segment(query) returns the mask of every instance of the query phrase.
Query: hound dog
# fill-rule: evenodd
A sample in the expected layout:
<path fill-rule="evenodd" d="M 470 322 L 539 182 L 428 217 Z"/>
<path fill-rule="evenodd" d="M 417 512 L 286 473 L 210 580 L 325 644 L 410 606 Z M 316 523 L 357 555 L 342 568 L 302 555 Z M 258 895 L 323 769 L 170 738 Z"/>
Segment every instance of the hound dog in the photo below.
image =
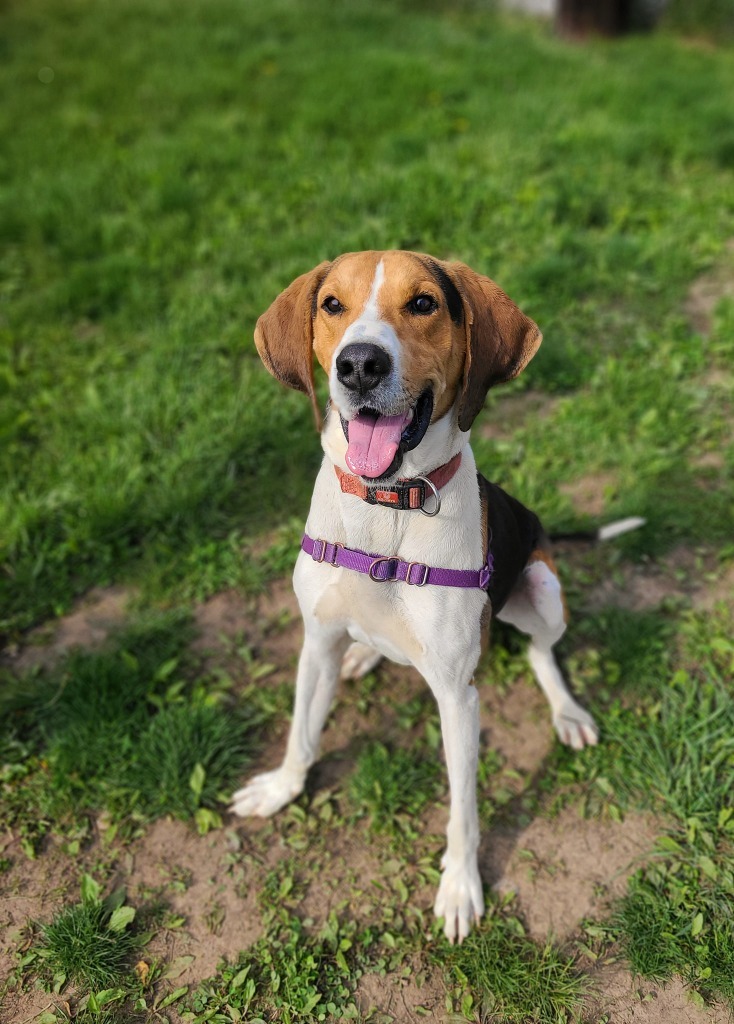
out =
<path fill-rule="evenodd" d="M 313 354 L 329 378 L 330 397 L 321 436 L 324 453 L 293 578 L 306 632 L 297 673 L 294 713 L 284 760 L 278 769 L 255 777 L 233 796 L 232 810 L 239 815 L 271 816 L 303 791 L 307 771 L 318 756 L 320 737 L 340 676 L 358 678 L 372 669 L 383 656 L 415 667 L 426 680 L 438 703 L 451 795 L 446 847 L 434 910 L 450 941 L 462 940 L 485 909 L 477 858 L 479 835 L 476 794 L 480 704 L 472 679 L 492 616 L 530 635 L 530 665 L 550 704 L 554 727 L 561 741 L 576 749 L 598 742 L 595 721 L 570 695 L 554 658 L 553 647 L 566 629 L 566 607 L 546 536 L 536 515 L 478 473 L 468 435 L 489 388 L 518 376 L 537 351 L 542 333 L 494 282 L 465 266 L 402 250 L 345 254 L 297 278 L 258 320 L 254 339 L 265 366 L 280 381 L 309 395 L 320 425 L 313 373 Z"/>

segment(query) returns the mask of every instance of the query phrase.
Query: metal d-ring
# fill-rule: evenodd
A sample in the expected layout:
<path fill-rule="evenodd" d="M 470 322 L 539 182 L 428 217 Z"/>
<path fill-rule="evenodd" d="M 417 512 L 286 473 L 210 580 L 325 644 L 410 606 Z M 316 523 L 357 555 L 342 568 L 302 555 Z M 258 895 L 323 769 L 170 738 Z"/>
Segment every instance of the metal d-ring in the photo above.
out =
<path fill-rule="evenodd" d="M 440 510 L 441 506 L 441 501 L 439 491 L 433 482 L 428 477 L 419 476 L 415 478 L 422 481 L 428 486 L 432 492 L 436 503 L 434 511 L 427 511 L 422 505 L 419 510 L 425 515 L 431 517 L 436 516 Z"/>

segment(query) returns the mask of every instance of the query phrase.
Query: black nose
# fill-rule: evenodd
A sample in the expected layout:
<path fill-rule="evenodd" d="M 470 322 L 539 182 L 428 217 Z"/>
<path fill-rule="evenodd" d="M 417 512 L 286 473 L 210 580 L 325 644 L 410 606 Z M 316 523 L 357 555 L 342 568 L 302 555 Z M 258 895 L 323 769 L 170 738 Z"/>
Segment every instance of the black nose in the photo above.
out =
<path fill-rule="evenodd" d="M 374 388 L 390 373 L 392 366 L 391 358 L 387 352 L 375 344 L 360 342 L 347 345 L 337 357 L 336 366 L 338 380 L 348 389 L 357 391 L 362 394 Z"/>

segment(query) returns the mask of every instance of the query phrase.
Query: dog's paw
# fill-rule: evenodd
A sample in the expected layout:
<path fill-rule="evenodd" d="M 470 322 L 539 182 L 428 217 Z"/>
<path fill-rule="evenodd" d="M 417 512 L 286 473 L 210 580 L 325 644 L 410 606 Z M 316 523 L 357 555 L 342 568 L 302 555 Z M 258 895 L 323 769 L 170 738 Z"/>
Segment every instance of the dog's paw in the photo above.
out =
<path fill-rule="evenodd" d="M 276 813 L 303 791 L 305 780 L 305 774 L 297 773 L 283 767 L 258 775 L 251 779 L 248 784 L 233 795 L 230 807 L 231 811 L 241 817 L 254 816 L 269 817 Z"/>
<path fill-rule="evenodd" d="M 599 731 L 592 716 L 576 703 L 572 702 L 563 706 L 554 716 L 553 721 L 554 727 L 561 741 L 576 750 L 580 750 L 587 746 L 596 745 L 599 737 Z"/>
<path fill-rule="evenodd" d="M 444 932 L 450 943 L 458 942 L 460 944 L 469 933 L 473 923 L 478 922 L 484 913 L 484 903 L 482 885 L 477 866 L 473 865 L 457 867 L 445 866 L 434 905 L 435 917 L 444 919 Z"/>
<path fill-rule="evenodd" d="M 355 641 L 349 647 L 343 659 L 340 675 L 342 679 L 358 679 L 370 672 L 382 659 L 382 655 L 372 647 Z"/>

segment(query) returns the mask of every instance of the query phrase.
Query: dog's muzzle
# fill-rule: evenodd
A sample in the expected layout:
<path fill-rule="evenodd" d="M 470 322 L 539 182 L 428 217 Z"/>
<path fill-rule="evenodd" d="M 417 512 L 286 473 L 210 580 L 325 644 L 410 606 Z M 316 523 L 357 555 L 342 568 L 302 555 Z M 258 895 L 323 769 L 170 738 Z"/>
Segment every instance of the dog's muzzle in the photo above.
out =
<path fill-rule="evenodd" d="M 378 480 L 393 476 L 399 471 L 405 452 L 412 450 L 421 442 L 429 426 L 433 410 L 433 392 L 428 388 L 422 392 L 413 408 L 402 414 L 388 415 L 367 406 L 359 410 L 354 418 L 347 420 L 341 415 L 342 428 L 348 443 L 346 461 L 351 471 L 364 478 Z"/>

